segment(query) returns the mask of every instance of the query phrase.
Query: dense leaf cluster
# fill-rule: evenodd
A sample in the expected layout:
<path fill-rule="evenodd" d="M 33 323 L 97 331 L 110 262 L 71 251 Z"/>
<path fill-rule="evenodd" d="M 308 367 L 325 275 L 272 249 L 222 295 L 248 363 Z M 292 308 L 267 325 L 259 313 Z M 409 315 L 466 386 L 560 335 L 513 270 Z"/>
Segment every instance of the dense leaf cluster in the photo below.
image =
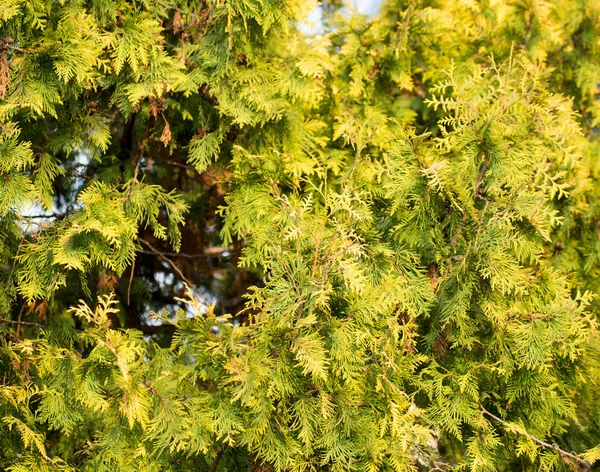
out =
<path fill-rule="evenodd" d="M 600 338 L 597 333 L 600 265 L 600 148 L 597 134 L 600 123 L 600 5 L 591 0 L 504 1 L 388 0 L 374 19 L 354 14 L 337 2 L 322 4 L 324 34 L 309 34 L 299 25 L 316 5 L 306 0 L 133 1 L 117 0 L 0 0 L 0 469 L 12 471 L 246 471 L 590 470 L 600 458 Z"/>

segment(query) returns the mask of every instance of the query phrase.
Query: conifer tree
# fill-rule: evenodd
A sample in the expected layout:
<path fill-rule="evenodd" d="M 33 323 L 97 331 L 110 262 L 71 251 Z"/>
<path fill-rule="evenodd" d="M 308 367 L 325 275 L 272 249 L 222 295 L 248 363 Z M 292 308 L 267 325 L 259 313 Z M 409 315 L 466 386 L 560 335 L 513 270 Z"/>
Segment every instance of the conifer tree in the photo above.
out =
<path fill-rule="evenodd" d="M 311 34 L 299 25 L 317 5 L 309 0 L 86 1 L 0 0 L 0 469 L 11 471 L 426 471 L 591 470 L 600 460 L 600 339 L 597 332 L 600 263 L 599 148 L 600 6 L 592 0 L 505 1 L 387 0 L 373 19 L 354 13 L 336 0 L 322 5 L 324 33 Z"/>

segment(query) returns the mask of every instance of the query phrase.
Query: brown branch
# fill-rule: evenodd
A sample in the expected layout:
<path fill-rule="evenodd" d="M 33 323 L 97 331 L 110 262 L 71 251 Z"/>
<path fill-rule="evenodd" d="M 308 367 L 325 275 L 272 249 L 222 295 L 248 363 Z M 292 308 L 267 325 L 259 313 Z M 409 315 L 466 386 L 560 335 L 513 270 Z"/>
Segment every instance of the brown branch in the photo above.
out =
<path fill-rule="evenodd" d="M 25 307 L 25 305 L 24 303 L 21 307 L 18 317 L 17 324 L 16 338 L 19 339 L 20 333 L 21 323 L 22 315 L 24 311 Z"/>
<path fill-rule="evenodd" d="M 92 180 L 93 177 L 80 173 L 69 173 L 65 175 L 67 175 L 70 177 L 76 178 L 80 178 L 84 180 Z"/>
<path fill-rule="evenodd" d="M 38 323 L 29 322 L 21 321 L 17 321 L 4 318 L 0 318 L 0 322 L 8 324 L 24 325 L 29 326 L 43 327 L 43 325 Z"/>
<path fill-rule="evenodd" d="M 28 222 L 26 229 L 24 230 L 17 249 L 16 254 L 14 258 L 16 260 L 18 257 L 23 244 L 25 238 L 31 226 L 32 222 Z"/>
<path fill-rule="evenodd" d="M 151 118 L 149 118 L 147 122 L 145 130 L 141 140 L 138 144 L 138 148 L 139 154 L 134 171 L 133 181 L 137 181 L 141 162 L 144 154 L 144 148 L 148 141 L 148 137 L 151 126 Z"/>
<path fill-rule="evenodd" d="M 138 239 L 144 244 L 155 254 L 161 257 L 170 264 L 184 282 L 190 287 L 194 286 L 185 276 L 181 270 L 177 266 L 166 254 L 152 246 L 149 242 L 142 238 Z"/>
<path fill-rule="evenodd" d="M 195 167 L 194 167 L 190 165 L 181 163 L 176 161 L 170 160 L 166 160 L 165 163 L 180 167 L 182 167 L 182 168 L 195 171 Z"/>
<path fill-rule="evenodd" d="M 143 153 L 140 153 L 140 154 L 137 160 L 134 171 L 133 181 L 137 182 L 141 161 L 143 157 Z M 129 187 L 127 195 L 127 199 L 128 199 L 131 192 L 131 187 Z"/>
<path fill-rule="evenodd" d="M 130 303 L 130 300 L 131 288 L 133 280 L 135 267 L 135 260 L 134 260 L 131 267 L 129 280 L 128 283 L 127 300 L 127 304 L 129 307 Z"/>
<path fill-rule="evenodd" d="M 19 217 L 26 220 L 33 219 L 63 219 L 69 214 L 67 213 L 49 213 L 47 214 L 26 215 L 22 215 Z"/>
<path fill-rule="evenodd" d="M 235 253 L 239 252 L 232 246 L 226 247 L 213 246 L 209 246 L 204 249 L 202 253 L 198 253 L 192 254 L 185 253 L 163 252 L 163 254 L 169 257 L 182 257 L 190 259 L 201 258 L 213 257 L 217 257 L 227 252 Z M 154 254 L 154 252 L 141 249 L 138 249 L 137 252 L 145 254 Z"/>
<path fill-rule="evenodd" d="M 223 454 L 224 450 L 223 448 L 218 451 L 214 460 L 213 461 L 209 470 L 209 472 L 215 472 L 217 468 Z"/>
<path fill-rule="evenodd" d="M 165 413 L 165 417 L 167 420 L 170 418 L 169 411 L 166 404 L 164 397 L 160 395 L 158 391 L 153 387 L 151 382 L 149 379 L 146 383 L 146 386 L 150 392 L 157 396 L 161 403 L 164 411 Z"/>
<path fill-rule="evenodd" d="M 561 456 L 570 458 L 578 463 L 582 466 L 584 471 L 588 471 L 591 470 L 591 464 L 577 455 L 563 450 L 558 445 L 545 442 L 526 432 L 518 431 L 507 422 L 488 411 L 483 406 L 479 405 L 483 414 L 499 422 L 510 430 L 527 437 L 531 440 L 539 445 L 553 450 L 559 453 Z"/>
<path fill-rule="evenodd" d="M 448 464 L 442 462 L 436 461 L 434 461 L 432 462 L 433 468 L 430 469 L 430 472 L 437 471 L 442 472 L 446 472 L 447 470 Z M 447 468 L 442 468 L 445 467 Z"/>
<path fill-rule="evenodd" d="M 138 143 L 138 150 L 139 154 L 135 160 L 135 164 L 134 173 L 132 180 L 134 182 L 137 182 L 141 163 L 144 155 L 144 148 L 148 141 L 148 136 L 151 126 L 151 117 L 147 121 L 145 130 L 141 140 Z M 133 183 L 127 188 L 125 195 L 125 201 L 128 202 L 133 187 Z M 135 156 L 132 151 L 130 158 L 133 162 Z"/>

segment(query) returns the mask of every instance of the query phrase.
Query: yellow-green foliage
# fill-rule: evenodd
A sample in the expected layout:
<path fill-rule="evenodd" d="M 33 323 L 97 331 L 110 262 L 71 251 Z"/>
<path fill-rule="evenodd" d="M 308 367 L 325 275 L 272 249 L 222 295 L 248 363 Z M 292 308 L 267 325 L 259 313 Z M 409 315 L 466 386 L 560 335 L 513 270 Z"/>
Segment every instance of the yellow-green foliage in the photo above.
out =
<path fill-rule="evenodd" d="M 421 471 L 591 470 L 600 457 L 600 343 L 597 331 L 600 265 L 599 148 L 600 6 L 593 0 L 504 1 L 387 0 L 373 19 L 353 14 L 332 1 L 323 5 L 325 33 L 308 36 L 297 25 L 317 5 L 305 0 L 103 1 L 0 0 L 0 468 L 10 471 Z"/>

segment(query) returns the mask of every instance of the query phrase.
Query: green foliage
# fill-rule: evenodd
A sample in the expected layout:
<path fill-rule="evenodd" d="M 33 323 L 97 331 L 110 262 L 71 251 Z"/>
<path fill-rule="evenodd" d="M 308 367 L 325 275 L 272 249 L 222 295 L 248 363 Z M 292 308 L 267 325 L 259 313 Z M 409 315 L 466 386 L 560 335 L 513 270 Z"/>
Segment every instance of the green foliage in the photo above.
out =
<path fill-rule="evenodd" d="M 305 0 L 145 1 L 101 0 L 74 2 L 0 0 L 0 422 L 0 469 L 11 471 L 250 471 L 591 470 L 600 459 L 600 340 L 597 332 L 600 285 L 599 126 L 600 7 L 594 1 L 386 1 L 373 19 L 350 13 L 336 1 L 323 4 L 325 34 L 308 35 L 298 26 L 316 4 Z"/>

